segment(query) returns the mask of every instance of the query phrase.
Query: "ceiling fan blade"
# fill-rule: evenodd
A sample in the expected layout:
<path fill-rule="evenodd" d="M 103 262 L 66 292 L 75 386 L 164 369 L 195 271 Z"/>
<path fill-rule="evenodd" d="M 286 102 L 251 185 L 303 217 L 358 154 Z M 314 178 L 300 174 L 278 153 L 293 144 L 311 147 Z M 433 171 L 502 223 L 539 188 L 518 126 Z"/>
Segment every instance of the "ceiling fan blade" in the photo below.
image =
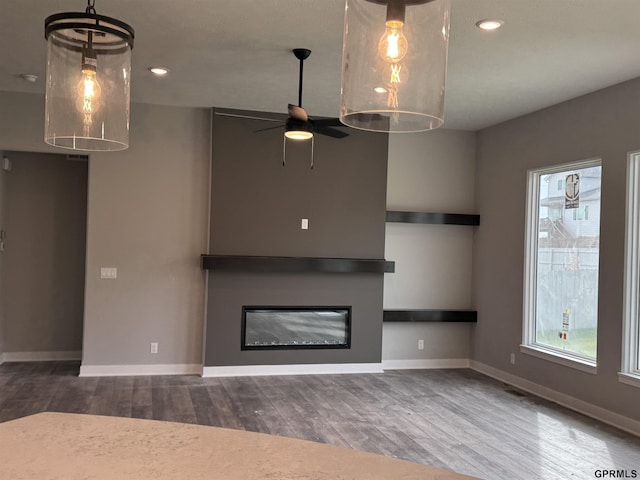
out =
<path fill-rule="evenodd" d="M 289 116 L 293 118 L 302 122 L 307 122 L 308 120 L 308 116 L 306 110 L 303 108 L 289 103 L 288 108 Z"/>
<path fill-rule="evenodd" d="M 215 115 L 226 117 L 236 118 L 243 119 L 247 119 L 264 121 L 279 122 L 283 122 L 281 121 L 283 120 L 266 117 L 249 116 L 249 115 L 236 114 L 221 112 L 215 112 Z"/>
<path fill-rule="evenodd" d="M 313 119 L 312 122 L 314 126 L 327 127 L 344 127 L 345 125 L 340 122 L 339 118 L 320 118 L 318 119 Z"/>
<path fill-rule="evenodd" d="M 338 139 L 342 139 L 350 135 L 349 134 L 341 130 L 329 127 L 321 126 L 319 127 L 314 127 L 315 133 L 321 134 L 327 136 Z"/>
<path fill-rule="evenodd" d="M 286 126 L 284 125 L 279 125 L 275 126 L 264 128 L 258 130 L 254 130 L 254 133 L 262 132 L 270 130 L 278 129 L 283 128 Z"/>

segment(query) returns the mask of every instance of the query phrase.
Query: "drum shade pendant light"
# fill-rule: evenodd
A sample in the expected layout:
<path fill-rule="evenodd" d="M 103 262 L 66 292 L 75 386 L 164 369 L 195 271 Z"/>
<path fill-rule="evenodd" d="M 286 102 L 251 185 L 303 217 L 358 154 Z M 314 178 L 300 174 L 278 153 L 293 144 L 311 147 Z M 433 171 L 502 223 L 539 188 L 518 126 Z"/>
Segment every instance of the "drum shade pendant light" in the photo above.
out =
<path fill-rule="evenodd" d="M 131 51 L 134 41 L 134 31 L 132 27 L 116 19 L 96 14 L 94 0 L 89 0 L 85 12 L 61 13 L 49 16 L 45 21 L 45 37 L 47 41 L 47 59 L 45 115 L 45 142 L 51 145 L 68 149 L 88 151 L 114 151 L 128 148 L 129 140 Z"/>
<path fill-rule="evenodd" d="M 450 18 L 450 0 L 346 0 L 343 53 L 340 121 L 348 126 L 365 130 L 383 132 L 414 132 L 430 130 L 442 126 L 444 122 L 444 101 Z"/>

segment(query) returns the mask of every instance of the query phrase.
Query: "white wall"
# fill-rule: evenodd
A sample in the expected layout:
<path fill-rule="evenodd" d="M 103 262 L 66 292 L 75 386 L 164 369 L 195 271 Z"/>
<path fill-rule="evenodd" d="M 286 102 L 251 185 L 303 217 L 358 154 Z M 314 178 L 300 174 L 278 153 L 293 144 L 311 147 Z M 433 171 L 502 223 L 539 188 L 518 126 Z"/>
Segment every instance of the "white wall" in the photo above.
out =
<path fill-rule="evenodd" d="M 199 265 L 199 256 L 206 251 L 210 154 L 210 113 L 208 109 L 178 108 L 132 104 L 130 149 L 120 152 L 91 154 L 89 164 L 87 251 L 83 352 L 83 367 L 122 365 L 201 365 L 204 294 L 204 277 Z M 0 150 L 62 152 L 43 143 L 44 97 L 40 95 L 0 92 Z M 100 266 L 118 267 L 118 278 L 114 280 L 99 280 Z M 151 356 L 148 345 L 153 341 L 160 343 L 159 354 Z"/>
<path fill-rule="evenodd" d="M 473 238 L 476 227 L 463 226 L 386 223 L 385 259 L 396 261 L 396 273 L 385 274 L 384 309 L 472 309 L 471 290 Z M 389 146 L 387 201 L 387 210 L 453 213 L 474 213 L 475 133 L 450 130 L 436 130 L 417 134 L 390 135 Z M 443 323 L 385 323 L 383 329 L 383 361 L 412 360 L 470 359 L 470 338 L 472 326 L 468 324 Z M 425 340 L 425 350 L 417 350 L 417 339 Z"/>

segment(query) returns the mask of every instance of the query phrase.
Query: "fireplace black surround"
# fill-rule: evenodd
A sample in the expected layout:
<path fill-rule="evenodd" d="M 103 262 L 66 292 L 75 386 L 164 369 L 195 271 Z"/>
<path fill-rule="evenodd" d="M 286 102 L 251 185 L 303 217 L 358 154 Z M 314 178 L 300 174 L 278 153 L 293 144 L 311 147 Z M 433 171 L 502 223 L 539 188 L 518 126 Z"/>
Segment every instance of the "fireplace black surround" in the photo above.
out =
<path fill-rule="evenodd" d="M 242 327 L 241 350 L 267 350 L 314 349 L 350 349 L 351 317 L 351 306 L 298 307 L 244 306 L 242 310 Z"/>

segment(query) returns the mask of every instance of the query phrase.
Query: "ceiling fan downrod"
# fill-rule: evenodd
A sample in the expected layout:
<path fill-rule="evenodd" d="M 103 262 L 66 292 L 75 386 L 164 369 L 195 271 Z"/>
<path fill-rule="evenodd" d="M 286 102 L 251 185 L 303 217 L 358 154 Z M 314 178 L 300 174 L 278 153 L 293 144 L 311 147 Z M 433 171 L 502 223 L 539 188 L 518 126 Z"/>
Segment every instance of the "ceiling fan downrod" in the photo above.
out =
<path fill-rule="evenodd" d="M 302 99 L 303 77 L 303 70 L 304 60 L 308 58 L 311 54 L 311 50 L 303 48 L 297 48 L 292 50 L 296 58 L 299 59 L 299 83 L 298 106 L 302 108 Z"/>

